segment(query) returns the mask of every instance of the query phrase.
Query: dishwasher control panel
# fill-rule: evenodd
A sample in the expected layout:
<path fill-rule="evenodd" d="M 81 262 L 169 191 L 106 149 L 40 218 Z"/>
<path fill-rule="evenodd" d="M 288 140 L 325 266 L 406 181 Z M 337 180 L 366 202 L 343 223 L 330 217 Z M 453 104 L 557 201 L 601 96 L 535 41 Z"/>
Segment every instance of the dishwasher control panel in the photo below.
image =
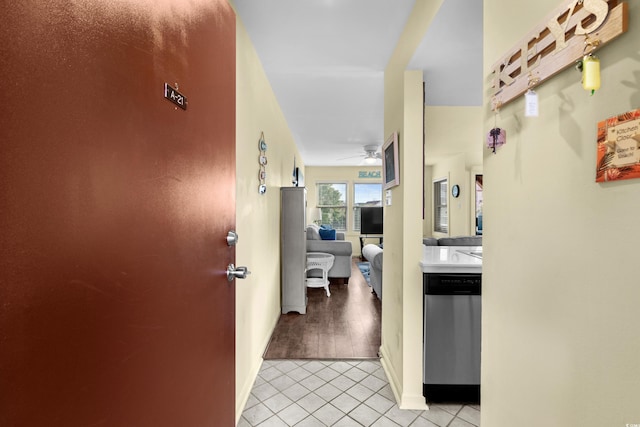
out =
<path fill-rule="evenodd" d="M 424 293 L 428 295 L 481 295 L 481 290 L 482 274 L 466 274 L 444 273 L 428 273 L 424 275 Z"/>

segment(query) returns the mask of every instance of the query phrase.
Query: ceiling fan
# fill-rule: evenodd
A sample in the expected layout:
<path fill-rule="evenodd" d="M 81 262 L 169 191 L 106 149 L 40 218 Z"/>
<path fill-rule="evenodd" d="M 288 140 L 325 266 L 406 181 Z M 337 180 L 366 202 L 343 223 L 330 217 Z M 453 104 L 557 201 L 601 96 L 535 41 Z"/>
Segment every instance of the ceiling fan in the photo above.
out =
<path fill-rule="evenodd" d="M 372 165 L 376 164 L 378 160 L 382 158 L 381 152 L 379 152 L 379 145 L 366 145 L 363 147 L 364 153 L 357 156 L 353 156 L 341 159 L 339 160 L 343 160 L 361 157 L 363 158 L 363 163 L 368 165 Z"/>

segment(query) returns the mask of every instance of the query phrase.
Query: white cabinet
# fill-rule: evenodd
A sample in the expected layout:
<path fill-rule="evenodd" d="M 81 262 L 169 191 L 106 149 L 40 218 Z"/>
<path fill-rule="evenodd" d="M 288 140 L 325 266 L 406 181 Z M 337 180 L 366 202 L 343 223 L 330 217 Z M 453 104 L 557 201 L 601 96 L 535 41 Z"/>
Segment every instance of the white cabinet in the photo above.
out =
<path fill-rule="evenodd" d="M 281 192 L 281 275 L 282 297 L 282 314 L 293 311 L 306 314 L 307 297 L 305 280 L 306 252 L 306 189 L 302 187 L 282 187 Z"/>

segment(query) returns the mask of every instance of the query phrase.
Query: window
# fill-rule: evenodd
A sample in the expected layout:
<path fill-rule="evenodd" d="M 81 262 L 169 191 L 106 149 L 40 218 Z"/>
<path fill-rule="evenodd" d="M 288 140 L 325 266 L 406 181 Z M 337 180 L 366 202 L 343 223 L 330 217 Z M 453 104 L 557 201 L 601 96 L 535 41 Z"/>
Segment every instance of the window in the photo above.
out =
<path fill-rule="evenodd" d="M 317 205 L 320 210 L 321 216 L 320 223 L 329 225 L 338 230 L 347 230 L 347 201 L 347 183 L 317 183 L 317 189 L 318 200 Z"/>
<path fill-rule="evenodd" d="M 446 179 L 437 181 L 433 182 L 434 206 L 434 232 L 448 233 L 448 210 L 447 206 L 448 194 L 448 184 Z"/>
<path fill-rule="evenodd" d="M 483 235 L 483 175 L 475 175 L 475 184 L 476 190 L 475 192 L 476 196 L 475 209 L 475 213 L 476 235 Z"/>
<path fill-rule="evenodd" d="M 378 183 L 365 183 L 367 184 L 354 183 L 354 197 L 353 220 L 353 231 L 360 231 L 360 207 L 375 207 L 382 206 L 382 184 Z"/>

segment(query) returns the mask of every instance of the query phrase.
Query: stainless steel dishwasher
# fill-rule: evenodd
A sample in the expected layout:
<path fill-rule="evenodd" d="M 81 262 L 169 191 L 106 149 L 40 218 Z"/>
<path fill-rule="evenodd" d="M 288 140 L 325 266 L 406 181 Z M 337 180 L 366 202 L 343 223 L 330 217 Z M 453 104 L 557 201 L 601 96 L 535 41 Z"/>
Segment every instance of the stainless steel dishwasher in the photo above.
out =
<path fill-rule="evenodd" d="M 423 340 L 424 352 L 423 387 L 424 395 L 428 402 L 444 401 L 457 402 L 480 402 L 480 357 L 481 335 L 481 274 L 431 273 L 425 273 L 424 278 L 424 333 Z"/>

